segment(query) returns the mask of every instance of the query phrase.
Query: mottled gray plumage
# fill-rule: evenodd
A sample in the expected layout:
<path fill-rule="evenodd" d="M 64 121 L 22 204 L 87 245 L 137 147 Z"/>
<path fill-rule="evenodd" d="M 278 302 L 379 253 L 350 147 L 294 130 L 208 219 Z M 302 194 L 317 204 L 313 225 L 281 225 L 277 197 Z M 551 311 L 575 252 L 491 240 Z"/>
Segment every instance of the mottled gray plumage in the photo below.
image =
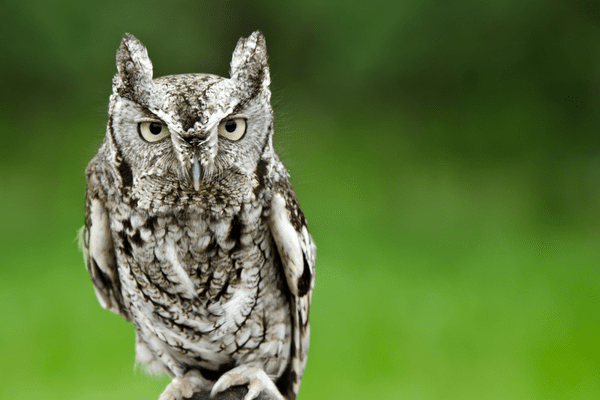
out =
<path fill-rule="evenodd" d="M 100 304 L 135 324 L 136 332 L 136 359 L 153 371 L 166 371 L 173 379 L 159 398 L 166 400 L 180 399 L 200 390 L 212 390 L 212 396 L 234 385 L 248 385 L 248 400 L 262 391 L 276 398 L 295 399 L 306 361 L 309 333 L 308 312 L 313 285 L 315 249 L 286 170 L 272 149 L 273 121 L 265 40 L 259 31 L 247 38 L 239 41 L 232 56 L 230 79 L 206 74 L 187 74 L 152 78 L 152 64 L 143 45 L 132 34 L 124 36 L 117 54 L 118 73 L 114 76 L 106 135 L 100 149 L 87 167 L 86 219 L 81 238 L 88 269 Z"/>

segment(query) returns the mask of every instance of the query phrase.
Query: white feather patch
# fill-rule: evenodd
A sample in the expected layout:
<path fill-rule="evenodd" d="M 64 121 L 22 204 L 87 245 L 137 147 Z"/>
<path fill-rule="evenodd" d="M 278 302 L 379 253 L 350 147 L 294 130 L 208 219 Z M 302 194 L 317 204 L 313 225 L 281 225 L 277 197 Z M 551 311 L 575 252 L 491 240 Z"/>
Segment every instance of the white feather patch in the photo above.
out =
<path fill-rule="evenodd" d="M 182 286 L 186 289 L 188 294 L 190 298 L 196 298 L 196 290 L 195 286 L 186 272 L 181 265 L 179 261 L 176 253 L 174 244 L 168 239 L 165 243 L 166 250 L 165 252 L 167 259 L 171 262 L 173 269 L 177 275 Z"/>
<path fill-rule="evenodd" d="M 279 194 L 274 194 L 272 198 L 269 223 L 271 231 L 281 258 L 288 285 L 293 295 L 298 295 L 298 290 L 297 286 L 298 280 L 302 274 L 304 266 L 303 261 L 303 254 L 298 233 L 290 222 L 288 212 L 285 206 L 285 199 Z"/>
<path fill-rule="evenodd" d="M 89 256 L 93 259 L 100 270 L 108 277 L 113 278 L 115 274 L 114 255 L 114 251 L 110 229 L 109 217 L 107 212 L 101 202 L 96 199 L 91 200 L 90 217 L 91 223 L 89 235 Z M 98 282 L 94 282 L 94 289 L 99 302 L 103 308 L 108 309 L 118 314 L 118 308 L 111 296 L 105 292 L 108 288 L 99 289 Z"/>
<path fill-rule="evenodd" d="M 91 203 L 91 212 L 90 216 L 91 220 L 90 234 L 89 251 L 100 269 L 106 274 L 110 276 L 113 274 L 114 267 L 113 263 L 114 257 L 113 247 L 110 229 L 108 214 L 100 201 L 94 199 Z"/>

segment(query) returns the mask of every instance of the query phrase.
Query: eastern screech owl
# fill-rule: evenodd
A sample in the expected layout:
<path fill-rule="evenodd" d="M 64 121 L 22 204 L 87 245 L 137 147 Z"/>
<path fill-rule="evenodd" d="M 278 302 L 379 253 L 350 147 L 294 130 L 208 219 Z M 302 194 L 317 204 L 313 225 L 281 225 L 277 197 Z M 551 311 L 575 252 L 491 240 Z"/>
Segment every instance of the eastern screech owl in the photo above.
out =
<path fill-rule="evenodd" d="M 106 135 L 99 150 L 86 169 L 87 179 L 85 225 L 80 234 L 88 269 L 99 303 L 134 324 L 136 332 L 136 359 L 153 371 L 166 371 L 173 379 L 158 399 L 180 399 L 200 390 L 211 390 L 212 396 L 234 385 L 248 385 L 247 400 L 255 398 L 261 391 L 277 399 L 295 399 L 306 362 L 309 338 L 308 314 L 314 278 L 315 249 L 287 172 L 273 149 L 273 115 L 270 103 L 270 79 L 265 40 L 259 31 L 249 37 L 239 40 L 231 60 L 230 79 L 208 74 L 184 74 L 153 78 L 153 68 L 145 47 L 134 37 L 126 33 L 116 54 L 118 73 L 114 76 Z"/>

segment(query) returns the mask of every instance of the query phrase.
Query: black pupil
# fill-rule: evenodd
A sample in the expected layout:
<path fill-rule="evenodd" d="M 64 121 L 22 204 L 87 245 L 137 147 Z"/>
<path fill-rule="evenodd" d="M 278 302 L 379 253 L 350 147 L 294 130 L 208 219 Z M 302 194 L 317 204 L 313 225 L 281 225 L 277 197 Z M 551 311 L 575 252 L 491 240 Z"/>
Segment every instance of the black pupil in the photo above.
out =
<path fill-rule="evenodd" d="M 237 125 L 235 121 L 233 120 L 228 120 L 225 124 L 225 128 L 227 132 L 231 133 L 235 131 L 237 127 Z"/>
<path fill-rule="evenodd" d="M 162 131 L 162 126 L 161 124 L 156 122 L 152 122 L 149 127 L 150 132 L 154 135 L 159 135 Z"/>

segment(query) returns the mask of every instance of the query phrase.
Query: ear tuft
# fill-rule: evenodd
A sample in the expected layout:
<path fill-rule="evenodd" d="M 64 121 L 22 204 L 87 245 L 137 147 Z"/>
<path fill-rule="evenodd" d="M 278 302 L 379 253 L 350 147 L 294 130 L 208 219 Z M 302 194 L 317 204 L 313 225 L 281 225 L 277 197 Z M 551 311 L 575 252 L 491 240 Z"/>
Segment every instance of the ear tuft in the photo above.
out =
<path fill-rule="evenodd" d="M 268 86 L 270 82 L 269 70 L 267 60 L 266 40 L 260 31 L 255 31 L 247 38 L 240 38 L 233 53 L 230 70 L 230 75 L 232 79 L 255 87 L 264 86 Z"/>
<path fill-rule="evenodd" d="M 152 85 L 153 67 L 147 53 L 146 49 L 139 40 L 127 32 L 123 38 L 116 55 L 116 61 L 118 72 L 113 81 L 113 90 L 122 97 L 138 102 L 143 102 L 141 98 L 144 92 Z"/>

